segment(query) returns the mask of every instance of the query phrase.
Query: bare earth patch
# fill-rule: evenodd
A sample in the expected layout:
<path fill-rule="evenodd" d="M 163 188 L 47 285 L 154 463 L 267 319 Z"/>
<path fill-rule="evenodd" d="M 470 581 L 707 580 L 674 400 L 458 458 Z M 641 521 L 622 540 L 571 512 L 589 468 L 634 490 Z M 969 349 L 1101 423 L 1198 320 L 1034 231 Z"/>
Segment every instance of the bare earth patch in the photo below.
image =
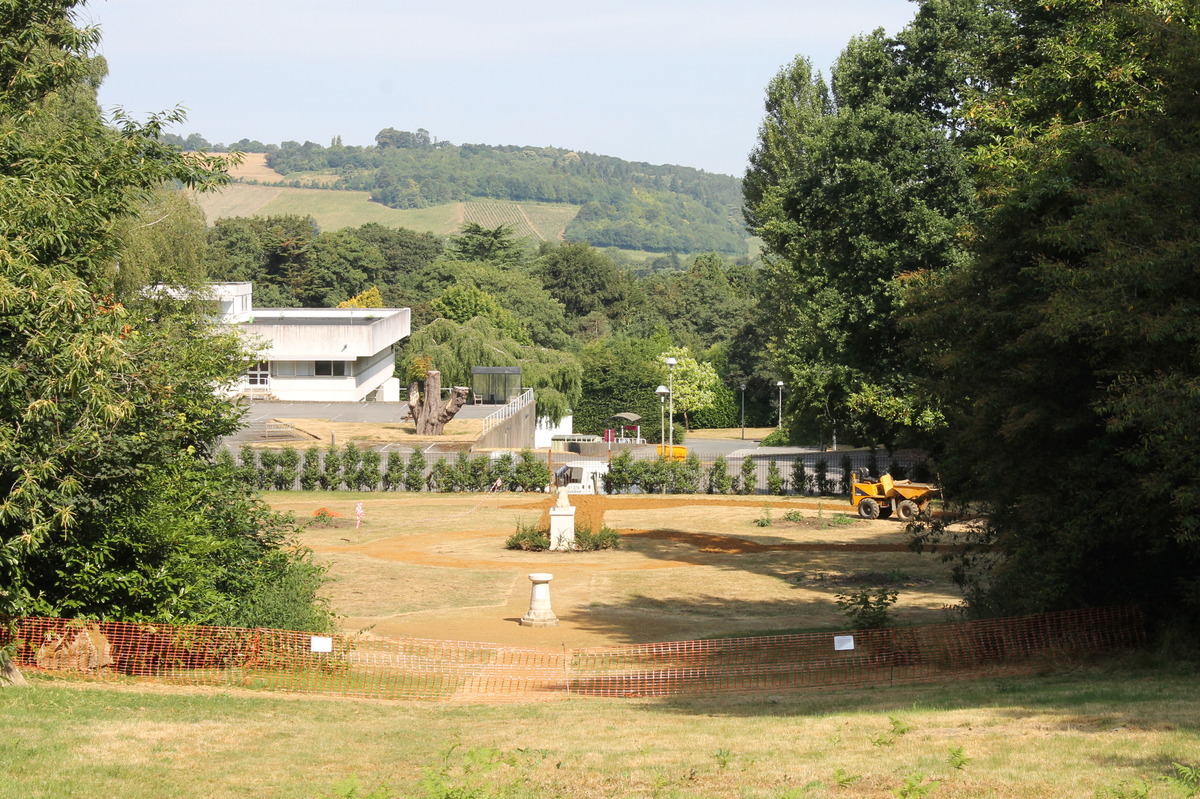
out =
<path fill-rule="evenodd" d="M 607 525 L 619 531 L 622 546 L 616 550 L 569 553 L 507 550 L 503 542 L 521 524 L 545 520 L 554 498 L 540 494 L 290 493 L 270 494 L 273 506 L 309 520 L 319 506 L 339 514 L 334 527 L 309 526 L 302 538 L 335 578 L 326 592 L 347 631 L 369 629 L 377 635 L 572 647 L 757 634 L 847 624 L 835 604 L 836 596 L 862 584 L 885 585 L 901 592 L 894 614 L 901 622 L 940 622 L 957 597 L 936 556 L 914 554 L 907 549 L 903 525 L 888 520 L 865 521 L 851 517 L 846 501 L 772 497 L 672 496 L 572 497 L 578 527 Z M 551 628 L 523 628 L 517 623 L 528 608 L 531 572 L 552 572 L 551 597 L 561 625 Z M 364 526 L 354 528 L 354 507 L 361 500 L 365 507 Z"/>
<path fill-rule="evenodd" d="M 441 444 L 474 442 L 482 433 L 483 419 L 455 419 L 448 423 L 443 434 L 436 437 L 418 436 L 414 422 L 403 421 L 399 416 L 395 422 L 377 423 L 338 422 L 325 419 L 312 419 L 282 418 L 274 421 L 289 423 L 298 431 L 309 436 L 316 442 L 329 443 L 332 433 L 339 442 L 374 443 L 400 443 L 412 446 L 433 443 Z"/>

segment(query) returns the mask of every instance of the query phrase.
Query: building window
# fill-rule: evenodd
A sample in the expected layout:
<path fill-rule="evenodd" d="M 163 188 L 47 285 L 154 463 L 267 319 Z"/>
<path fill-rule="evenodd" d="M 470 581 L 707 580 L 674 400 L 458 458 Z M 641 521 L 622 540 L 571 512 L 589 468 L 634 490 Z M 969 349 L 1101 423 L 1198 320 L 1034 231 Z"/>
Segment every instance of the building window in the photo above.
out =
<path fill-rule="evenodd" d="M 317 376 L 347 376 L 350 370 L 347 367 L 347 363 L 343 361 L 315 361 L 315 372 Z"/>
<path fill-rule="evenodd" d="M 270 364 L 264 360 L 249 369 L 247 374 L 248 384 L 251 386 L 268 386 L 270 381 Z"/>

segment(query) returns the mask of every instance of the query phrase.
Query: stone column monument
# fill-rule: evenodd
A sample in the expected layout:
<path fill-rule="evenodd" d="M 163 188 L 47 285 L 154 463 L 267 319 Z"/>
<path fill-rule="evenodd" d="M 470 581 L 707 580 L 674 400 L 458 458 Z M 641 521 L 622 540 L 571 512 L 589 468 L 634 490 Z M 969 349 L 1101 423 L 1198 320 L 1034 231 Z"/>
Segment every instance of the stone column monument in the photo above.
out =
<path fill-rule="evenodd" d="M 530 606 L 529 610 L 520 621 L 521 626 L 542 627 L 550 627 L 559 625 L 559 620 L 551 608 L 549 584 L 554 575 L 547 573 L 532 573 L 527 576 L 532 584 Z"/>
<path fill-rule="evenodd" d="M 558 551 L 570 551 L 574 549 L 575 541 L 575 514 L 576 508 L 570 504 L 566 487 L 559 487 L 556 505 L 550 509 L 550 549 Z"/>

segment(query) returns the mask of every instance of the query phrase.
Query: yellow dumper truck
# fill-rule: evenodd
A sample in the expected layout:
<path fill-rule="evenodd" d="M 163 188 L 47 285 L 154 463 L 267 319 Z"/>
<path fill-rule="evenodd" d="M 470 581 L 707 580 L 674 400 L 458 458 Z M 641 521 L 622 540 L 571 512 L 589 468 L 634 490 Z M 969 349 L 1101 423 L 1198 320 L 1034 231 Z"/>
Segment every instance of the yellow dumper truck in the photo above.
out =
<path fill-rule="evenodd" d="M 852 474 L 852 484 L 851 501 L 859 516 L 864 519 L 889 518 L 893 516 L 902 523 L 910 521 L 927 508 L 929 502 L 941 493 L 933 484 L 917 483 L 906 480 L 896 481 L 886 472 L 876 481 L 860 481 L 857 474 Z"/>

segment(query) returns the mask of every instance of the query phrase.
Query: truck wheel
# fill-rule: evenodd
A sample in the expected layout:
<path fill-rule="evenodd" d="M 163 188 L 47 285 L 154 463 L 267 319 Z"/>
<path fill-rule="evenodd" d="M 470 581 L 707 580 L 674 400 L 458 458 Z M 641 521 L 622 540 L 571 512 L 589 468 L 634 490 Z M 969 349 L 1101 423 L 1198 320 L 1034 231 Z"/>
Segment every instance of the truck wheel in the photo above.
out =
<path fill-rule="evenodd" d="M 896 516 L 899 521 L 904 522 L 909 522 L 916 518 L 919 512 L 919 506 L 914 502 L 910 500 L 904 500 L 898 503 L 896 510 Z"/>
<path fill-rule="evenodd" d="M 875 500 L 870 498 L 863 498 L 858 505 L 858 513 L 861 518 L 872 520 L 878 518 L 880 511 L 879 503 Z"/>

